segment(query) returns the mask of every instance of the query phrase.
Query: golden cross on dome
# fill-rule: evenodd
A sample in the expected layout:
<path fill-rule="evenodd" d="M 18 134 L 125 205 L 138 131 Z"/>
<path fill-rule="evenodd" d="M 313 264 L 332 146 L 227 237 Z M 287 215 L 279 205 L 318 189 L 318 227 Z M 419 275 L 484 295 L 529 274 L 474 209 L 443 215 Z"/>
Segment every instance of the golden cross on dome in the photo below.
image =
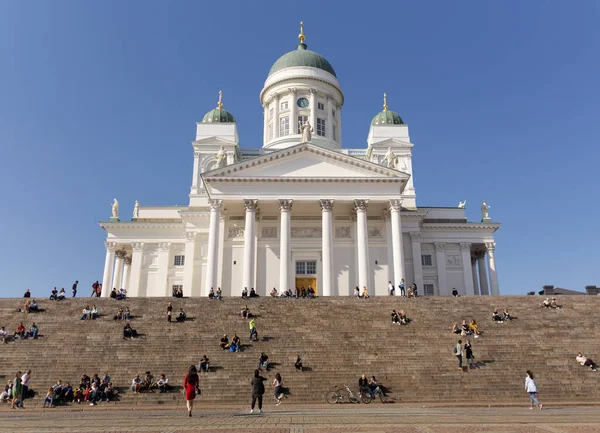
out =
<path fill-rule="evenodd" d="M 223 91 L 219 90 L 219 97 L 218 106 L 217 108 L 221 109 L 223 105 L 222 100 L 222 92 Z"/>
<path fill-rule="evenodd" d="M 305 36 L 303 28 L 303 22 L 300 22 L 300 34 L 298 36 L 299 40 L 301 44 L 304 44 Z"/>
<path fill-rule="evenodd" d="M 384 106 L 383 104 L 384 111 L 388 111 L 387 99 L 387 95 L 388 94 L 384 93 Z"/>

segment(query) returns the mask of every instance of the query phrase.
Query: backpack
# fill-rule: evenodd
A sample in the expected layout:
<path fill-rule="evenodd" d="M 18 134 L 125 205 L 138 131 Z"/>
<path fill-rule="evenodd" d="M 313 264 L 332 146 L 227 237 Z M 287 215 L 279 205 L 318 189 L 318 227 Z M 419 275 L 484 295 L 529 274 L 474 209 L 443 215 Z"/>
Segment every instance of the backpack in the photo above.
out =
<path fill-rule="evenodd" d="M 458 353 L 457 348 L 458 347 L 454 347 L 453 352 L 454 350 L 455 355 L 456 354 Z"/>

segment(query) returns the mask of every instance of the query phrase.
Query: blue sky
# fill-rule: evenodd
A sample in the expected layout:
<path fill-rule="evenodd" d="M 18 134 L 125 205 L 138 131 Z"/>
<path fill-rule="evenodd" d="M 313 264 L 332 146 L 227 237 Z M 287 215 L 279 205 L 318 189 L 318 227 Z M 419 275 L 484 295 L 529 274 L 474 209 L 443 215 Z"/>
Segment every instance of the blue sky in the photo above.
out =
<path fill-rule="evenodd" d="M 23 2 L 0 1 L 0 197 L 1 203 L 0 296 L 20 296 L 27 286 L 38 296 L 46 296 L 53 286 L 68 288 L 78 278 L 86 293 L 92 282 L 102 278 L 105 234 L 96 222 L 108 218 L 113 196 L 120 200 L 122 214 L 129 215 L 136 199 L 143 205 L 187 204 L 193 161 L 191 143 L 197 121 L 216 104 L 217 90 L 223 89 L 225 106 L 237 119 L 242 147 L 259 147 L 262 142 L 263 115 L 258 96 L 272 62 L 297 45 L 298 22 L 304 20 L 308 46 L 326 57 L 337 71 L 346 99 L 343 111 L 343 147 L 364 148 L 371 118 L 380 110 L 382 93 L 387 91 L 390 108 L 399 113 L 410 127 L 418 205 L 423 206 L 453 206 L 466 198 L 468 219 L 480 219 L 479 202 L 486 199 L 493 219 L 503 224 L 497 235 L 496 256 L 502 294 L 522 294 L 548 284 L 582 290 L 585 284 L 600 285 L 598 133 L 600 58 L 600 3 L 593 1 L 500 1 L 361 2 L 340 9 L 334 2 L 53 1 Z"/>

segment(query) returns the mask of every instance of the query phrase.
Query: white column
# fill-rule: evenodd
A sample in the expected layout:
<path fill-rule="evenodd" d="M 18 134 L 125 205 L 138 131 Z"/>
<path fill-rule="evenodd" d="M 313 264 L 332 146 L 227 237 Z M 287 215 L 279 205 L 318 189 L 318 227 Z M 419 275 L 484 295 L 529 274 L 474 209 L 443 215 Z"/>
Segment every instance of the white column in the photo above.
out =
<path fill-rule="evenodd" d="M 194 155 L 193 176 L 191 190 L 191 194 L 197 194 L 199 193 L 198 189 L 199 183 L 199 163 L 200 153 L 194 151 Z"/>
<path fill-rule="evenodd" d="M 447 279 L 446 264 L 445 243 L 435 243 L 436 253 L 436 261 L 438 277 L 438 287 L 439 295 L 449 295 L 450 293 L 448 288 Z"/>
<path fill-rule="evenodd" d="M 404 278 L 405 280 L 404 263 L 402 237 L 401 214 L 400 216 L 402 200 L 396 199 L 389 202 L 390 207 L 392 236 L 393 254 L 393 262 L 395 282 L 396 289 Z"/>
<path fill-rule="evenodd" d="M 206 279 L 202 296 L 207 296 L 212 287 L 215 291 L 217 288 L 217 275 L 218 271 L 217 267 L 218 263 L 218 238 L 220 219 L 220 214 L 223 205 L 222 200 L 209 200 L 210 212 L 209 232 L 207 258 Z"/>
<path fill-rule="evenodd" d="M 116 255 L 115 266 L 113 277 L 113 287 L 119 290 L 123 287 L 122 283 L 123 269 L 123 260 L 126 255 L 126 252 L 121 250 L 122 251 L 116 251 L 115 254 Z"/>
<path fill-rule="evenodd" d="M 410 232 L 412 247 L 413 262 L 414 274 L 414 282 L 417 286 L 418 293 L 424 294 L 424 285 L 422 263 L 421 254 L 422 256 L 421 247 L 421 234 L 417 232 Z"/>
<path fill-rule="evenodd" d="M 168 271 L 170 259 L 170 243 L 166 242 L 158 244 L 158 260 L 157 258 L 158 269 L 156 277 L 156 286 L 154 296 L 172 296 L 172 291 L 168 289 L 167 285 Z"/>
<path fill-rule="evenodd" d="M 310 113 L 309 117 L 310 123 L 314 130 L 314 134 L 316 137 L 317 133 L 317 90 L 315 89 L 310 89 Z"/>
<path fill-rule="evenodd" d="M 290 88 L 289 90 L 290 96 L 290 100 L 289 104 L 290 110 L 290 135 L 298 135 L 297 103 L 296 105 L 297 96 L 296 98 L 297 92 L 297 88 Z"/>
<path fill-rule="evenodd" d="M 355 208 L 357 219 L 356 223 L 357 225 L 357 247 L 358 269 L 358 284 L 362 295 L 363 287 L 368 286 L 369 277 L 368 272 L 369 267 L 368 264 L 368 240 L 367 217 L 367 210 L 368 200 L 355 200 Z M 367 287 L 370 292 L 374 294 L 374 289 Z"/>
<path fill-rule="evenodd" d="M 485 261 L 485 252 L 480 252 L 477 258 L 480 286 L 481 295 L 489 295 L 489 293 L 487 277 Z"/>
<path fill-rule="evenodd" d="M 389 282 L 393 284 L 394 280 L 393 257 L 393 249 L 392 238 L 391 233 L 392 233 L 390 213 L 388 208 L 384 208 L 382 213 L 382 217 L 386 224 L 386 237 L 387 261 L 388 267 L 387 278 Z"/>
<path fill-rule="evenodd" d="M 333 234 L 332 213 L 334 201 L 332 200 L 322 199 L 320 202 L 322 213 L 322 263 L 323 275 L 322 296 L 332 296 L 333 278 L 333 262 L 332 258 L 333 248 Z"/>
<path fill-rule="evenodd" d="M 244 199 L 245 211 L 244 244 L 244 258 L 242 280 L 243 285 L 249 292 L 253 286 L 254 288 L 255 272 L 255 263 L 254 259 L 255 255 L 255 217 L 258 204 L 258 200 L 248 199 Z"/>
<path fill-rule="evenodd" d="M 341 148 L 342 142 L 342 129 L 341 125 L 342 119 L 342 108 L 341 104 L 337 110 L 337 120 L 338 118 L 337 124 L 338 132 L 337 136 L 338 142 Z"/>
<path fill-rule="evenodd" d="M 106 297 L 110 294 L 112 282 L 113 273 L 115 257 L 115 253 L 116 243 L 112 242 L 105 242 L 106 250 L 106 254 L 104 270 L 102 282 L 102 289 L 101 296 Z"/>
<path fill-rule="evenodd" d="M 140 293 L 141 271 L 143 261 L 143 257 L 144 243 L 132 243 L 132 247 L 131 270 L 128 293 L 128 297 L 137 297 L 143 295 Z"/>
<path fill-rule="evenodd" d="M 263 105 L 264 113 L 264 124 L 263 131 L 264 143 L 267 143 L 269 140 L 268 132 L 269 114 L 269 110 L 268 103 L 265 103 L 265 105 Z"/>
<path fill-rule="evenodd" d="M 196 243 L 196 232 L 186 232 L 185 254 L 183 285 L 183 291 L 185 296 L 193 296 L 198 297 L 201 295 L 200 288 L 195 286 L 195 265 Z"/>
<path fill-rule="evenodd" d="M 474 291 L 475 295 L 479 295 L 481 294 L 479 288 L 479 281 L 477 273 L 477 261 L 475 258 L 471 258 L 472 278 L 473 283 L 474 287 Z"/>
<path fill-rule="evenodd" d="M 326 97 L 326 111 L 327 109 L 326 116 L 327 121 L 326 128 L 326 137 L 331 138 L 329 139 L 333 140 L 333 131 L 334 125 L 332 113 L 332 98 L 329 94 Z M 337 139 L 337 134 L 336 137 Z"/>
<path fill-rule="evenodd" d="M 463 272 L 463 276 L 465 285 L 465 294 L 469 296 L 475 295 L 475 291 L 473 282 L 473 278 L 471 266 L 471 243 L 461 243 L 460 245 L 462 257 Z"/>
<path fill-rule="evenodd" d="M 127 291 L 129 291 L 130 274 L 131 268 L 132 258 L 130 257 L 126 257 L 122 260 L 124 261 L 123 282 L 123 288 Z"/>
<path fill-rule="evenodd" d="M 499 296 L 499 286 L 497 273 L 495 259 L 495 252 L 494 252 L 496 243 L 492 242 L 489 242 L 484 245 L 486 245 L 488 260 L 488 265 L 491 295 L 495 296 Z"/>
<path fill-rule="evenodd" d="M 280 96 L 279 94 L 275 94 L 273 95 L 274 111 L 273 121 L 274 127 L 274 132 L 273 139 L 275 139 L 280 136 L 279 131 L 279 114 L 280 100 Z"/>
<path fill-rule="evenodd" d="M 280 214 L 280 266 L 279 291 L 281 293 L 284 291 L 292 288 L 289 283 L 290 279 L 290 273 L 289 268 L 291 257 L 290 243 L 291 231 L 291 218 L 292 200 L 281 199 L 279 200 Z"/>

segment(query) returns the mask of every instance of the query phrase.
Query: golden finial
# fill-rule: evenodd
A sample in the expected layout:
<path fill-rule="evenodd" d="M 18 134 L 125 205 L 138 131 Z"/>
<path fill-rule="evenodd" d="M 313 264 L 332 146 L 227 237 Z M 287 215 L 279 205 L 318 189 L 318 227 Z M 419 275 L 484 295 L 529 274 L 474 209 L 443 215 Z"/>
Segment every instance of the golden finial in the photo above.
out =
<path fill-rule="evenodd" d="M 223 105 L 222 100 L 222 92 L 223 91 L 219 90 L 219 97 L 218 104 L 217 108 L 221 109 Z"/>
<path fill-rule="evenodd" d="M 388 111 L 387 99 L 387 95 L 388 94 L 384 93 L 384 106 L 383 104 L 384 111 Z"/>
<path fill-rule="evenodd" d="M 305 36 L 303 28 L 303 22 L 300 22 L 300 34 L 298 36 L 299 40 L 301 44 L 304 44 Z"/>

